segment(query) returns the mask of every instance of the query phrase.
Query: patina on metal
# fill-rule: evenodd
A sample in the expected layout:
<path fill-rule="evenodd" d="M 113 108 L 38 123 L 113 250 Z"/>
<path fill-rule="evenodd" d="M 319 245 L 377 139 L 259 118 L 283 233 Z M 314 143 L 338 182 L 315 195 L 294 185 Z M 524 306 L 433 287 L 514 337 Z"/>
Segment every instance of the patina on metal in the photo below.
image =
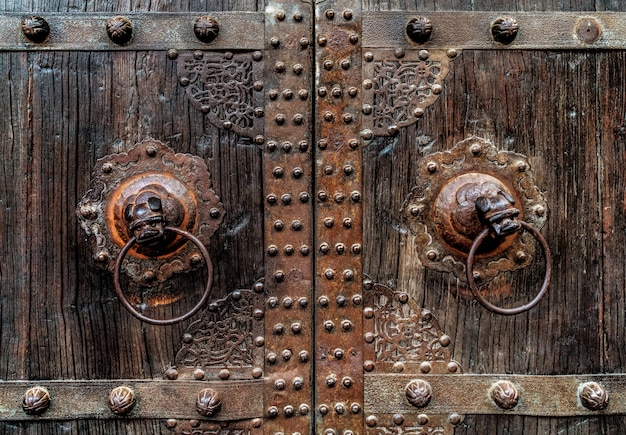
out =
<path fill-rule="evenodd" d="M 498 150 L 493 143 L 473 136 L 457 144 L 451 150 L 432 154 L 425 157 L 421 160 L 417 183 L 403 205 L 402 211 L 415 238 L 416 250 L 423 265 L 436 270 L 451 272 L 462 282 L 468 282 L 467 271 L 472 268 L 472 277 L 480 279 L 483 284 L 502 272 L 528 267 L 534 260 L 536 248 L 531 238 L 537 238 L 544 251 L 546 266 L 546 276 L 550 276 L 550 253 L 540 234 L 531 230 L 519 231 L 520 227 L 537 229 L 543 226 L 547 218 L 547 204 L 541 191 L 537 187 L 527 158 L 521 154 Z M 466 266 L 469 258 L 471 267 Z"/>
<path fill-rule="evenodd" d="M 119 386 L 110 391 L 108 404 L 110 409 L 114 414 L 122 416 L 129 414 L 135 406 L 137 401 L 135 393 L 132 388 L 125 386 Z"/>
<path fill-rule="evenodd" d="M 91 188 L 80 201 L 76 212 L 84 230 L 93 240 L 94 259 L 97 265 L 114 273 L 116 290 L 125 306 L 136 316 L 142 317 L 133 306 L 140 304 L 153 306 L 176 301 L 185 294 L 180 290 L 165 287 L 163 291 L 144 290 L 155 284 L 164 282 L 175 273 L 189 271 L 205 263 L 209 269 L 208 281 L 200 301 L 192 311 L 199 310 L 208 296 L 212 279 L 212 266 L 206 246 L 223 218 L 224 208 L 211 186 L 210 176 L 203 160 L 197 157 L 176 153 L 159 141 L 148 140 L 136 145 L 126 153 L 110 155 L 99 160 L 93 174 Z M 139 289 L 121 291 L 119 277 L 125 257 L 125 275 L 140 284 Z M 167 323 L 189 317 L 189 313 L 180 318 L 163 321 Z"/>

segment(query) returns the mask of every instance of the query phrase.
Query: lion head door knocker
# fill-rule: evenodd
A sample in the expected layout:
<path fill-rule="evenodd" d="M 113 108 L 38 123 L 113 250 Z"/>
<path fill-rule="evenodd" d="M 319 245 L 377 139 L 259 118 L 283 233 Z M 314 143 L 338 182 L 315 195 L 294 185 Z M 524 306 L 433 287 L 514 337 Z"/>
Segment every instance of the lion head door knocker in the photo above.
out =
<path fill-rule="evenodd" d="M 534 307 L 546 293 L 551 279 L 552 263 L 549 247 L 539 231 L 547 219 L 547 205 L 543 195 L 536 185 L 527 158 L 521 154 L 497 150 L 493 144 L 483 139 L 472 137 L 459 143 L 449 151 L 435 153 L 424 158 L 420 163 L 418 182 L 404 203 L 402 211 L 415 238 L 417 252 L 423 265 L 439 271 L 451 272 L 462 282 L 466 283 L 477 300 L 491 311 L 506 315 L 521 313 Z M 476 282 L 487 283 L 503 271 L 513 271 L 530 266 L 534 260 L 537 242 L 542 249 L 545 262 L 545 275 L 541 289 L 529 303 L 513 308 L 502 308 L 494 305 L 479 291 Z"/>
<path fill-rule="evenodd" d="M 187 319 L 203 307 L 209 296 L 212 283 L 212 264 L 206 246 L 224 217 L 224 207 L 211 187 L 210 177 L 206 164 L 201 158 L 187 154 L 178 154 L 161 142 L 154 140 L 146 140 L 136 145 L 126 153 L 114 154 L 98 160 L 92 178 L 91 187 L 79 203 L 77 213 L 82 227 L 94 243 L 94 258 L 98 265 L 114 273 L 114 284 L 117 295 L 124 306 L 140 320 L 154 324 L 171 324 Z M 204 263 L 208 270 L 206 286 L 199 302 L 187 314 L 171 319 L 153 319 L 137 311 L 139 306 L 156 306 L 174 302 L 185 295 L 164 285 L 167 291 L 154 290 L 155 285 L 164 283 L 175 274 L 193 270 Z M 140 287 L 139 291 L 123 290 L 119 280 L 123 269 L 126 275 Z"/>

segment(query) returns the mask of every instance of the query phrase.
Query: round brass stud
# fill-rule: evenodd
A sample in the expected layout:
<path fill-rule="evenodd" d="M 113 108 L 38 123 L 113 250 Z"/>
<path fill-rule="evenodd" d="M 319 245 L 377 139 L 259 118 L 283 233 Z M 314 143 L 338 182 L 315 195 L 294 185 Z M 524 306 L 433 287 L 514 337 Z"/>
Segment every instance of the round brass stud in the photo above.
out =
<path fill-rule="evenodd" d="M 50 404 L 51 398 L 49 391 L 43 387 L 37 386 L 27 390 L 23 396 L 22 407 L 25 413 L 31 415 L 39 415 L 45 412 L 48 408 Z"/>

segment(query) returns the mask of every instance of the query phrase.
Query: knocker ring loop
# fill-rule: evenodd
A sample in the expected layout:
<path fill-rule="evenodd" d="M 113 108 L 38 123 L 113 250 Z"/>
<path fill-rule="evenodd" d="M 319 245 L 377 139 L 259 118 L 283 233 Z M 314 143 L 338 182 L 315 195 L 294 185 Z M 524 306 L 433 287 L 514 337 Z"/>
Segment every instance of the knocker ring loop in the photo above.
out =
<path fill-rule="evenodd" d="M 474 278 L 473 266 L 475 255 L 482 242 L 488 234 L 492 231 L 491 228 L 486 228 L 477 236 L 472 245 L 469 252 L 466 265 L 467 280 L 470 288 L 475 298 L 487 309 L 498 314 L 505 315 L 515 315 L 529 310 L 538 304 L 547 291 L 550 285 L 552 270 L 552 259 L 549 247 L 545 239 L 542 235 L 536 228 L 521 220 L 520 221 L 522 228 L 529 232 L 539 243 L 543 250 L 546 266 L 544 281 L 540 290 L 533 300 L 526 304 L 515 308 L 503 308 L 496 306 L 488 301 L 479 291 L 476 285 Z"/>
<path fill-rule="evenodd" d="M 135 317 L 144 322 L 156 325 L 168 325 L 180 322 L 192 316 L 202 308 L 208 299 L 211 291 L 213 275 L 213 268 L 208 251 L 202 242 L 192 234 L 179 228 L 167 226 L 163 230 L 173 232 L 186 238 L 192 242 L 197 246 L 205 260 L 207 266 L 208 272 L 207 284 L 200 300 L 190 311 L 180 316 L 169 319 L 153 319 L 142 314 L 135 309 L 124 295 L 119 281 L 119 277 L 122 263 L 127 253 L 136 243 L 136 238 L 132 237 L 124 246 L 117 257 L 114 268 L 114 281 L 115 291 L 119 299 L 125 308 Z"/>

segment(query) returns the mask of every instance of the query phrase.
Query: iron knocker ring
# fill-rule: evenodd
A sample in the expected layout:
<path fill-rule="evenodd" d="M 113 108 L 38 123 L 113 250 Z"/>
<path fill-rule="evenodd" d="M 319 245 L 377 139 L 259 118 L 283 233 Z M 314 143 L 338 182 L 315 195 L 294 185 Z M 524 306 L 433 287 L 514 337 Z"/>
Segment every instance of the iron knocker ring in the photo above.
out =
<path fill-rule="evenodd" d="M 180 316 L 169 319 L 153 319 L 142 314 L 135 309 L 124 295 L 119 280 L 122 262 L 130 249 L 136 244 L 136 238 L 132 237 L 124 246 L 116 258 L 114 269 L 114 285 L 116 294 L 123 305 L 133 316 L 144 322 L 156 325 L 168 325 L 177 323 L 186 319 L 192 316 L 196 313 L 204 306 L 208 299 L 211 291 L 213 275 L 213 270 L 208 251 L 202 242 L 192 234 L 179 228 L 166 226 L 164 231 L 171 231 L 186 238 L 195 244 L 200 251 L 205 260 L 208 271 L 208 276 L 206 286 L 199 302 L 188 312 Z"/>
<path fill-rule="evenodd" d="M 478 235 L 471 246 L 467 259 L 466 267 L 467 279 L 470 288 L 475 298 L 487 309 L 498 314 L 505 315 L 512 315 L 521 313 L 531 309 L 538 304 L 547 291 L 550 285 L 552 270 L 552 259 L 549 247 L 545 239 L 539 231 L 534 227 L 525 222 L 520 220 L 519 222 L 524 230 L 528 231 L 540 244 L 544 254 L 546 269 L 542 286 L 538 294 L 528 303 L 515 308 L 503 308 L 496 306 L 488 301 L 479 291 L 476 285 L 474 278 L 473 265 L 476 252 L 487 235 L 490 233 L 491 229 L 487 228 Z"/>

